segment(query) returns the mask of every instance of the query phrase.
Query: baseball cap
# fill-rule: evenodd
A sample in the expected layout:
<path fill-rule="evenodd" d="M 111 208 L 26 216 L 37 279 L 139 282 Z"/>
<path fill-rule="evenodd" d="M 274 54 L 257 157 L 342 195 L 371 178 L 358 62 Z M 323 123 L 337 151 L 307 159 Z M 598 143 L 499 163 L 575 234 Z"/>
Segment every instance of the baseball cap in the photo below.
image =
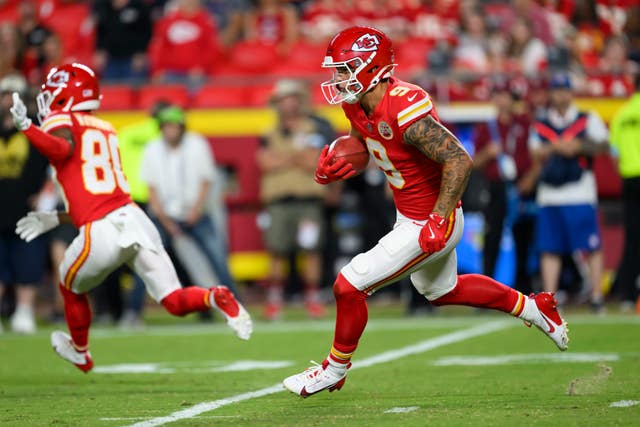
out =
<path fill-rule="evenodd" d="M 307 89 L 305 83 L 299 80 L 291 79 L 280 79 L 275 85 L 272 92 L 269 100 L 272 104 L 276 102 L 285 97 L 295 95 L 302 97 L 307 96 Z"/>
<path fill-rule="evenodd" d="M 185 116 L 184 112 L 180 107 L 174 106 L 170 106 L 160 110 L 157 114 L 157 119 L 160 124 L 169 123 L 185 124 Z"/>
<path fill-rule="evenodd" d="M 572 87 L 570 76 L 566 73 L 557 73 L 552 75 L 548 85 L 550 89 L 571 89 Z"/>

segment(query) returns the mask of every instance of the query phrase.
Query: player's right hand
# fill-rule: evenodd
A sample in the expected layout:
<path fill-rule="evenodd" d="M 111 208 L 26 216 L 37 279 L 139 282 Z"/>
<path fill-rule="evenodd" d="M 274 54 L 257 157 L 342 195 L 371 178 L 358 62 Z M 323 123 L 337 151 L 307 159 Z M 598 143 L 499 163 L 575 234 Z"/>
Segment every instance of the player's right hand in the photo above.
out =
<path fill-rule="evenodd" d="M 59 223 L 58 213 L 54 211 L 50 212 L 35 212 L 31 211 L 17 222 L 15 231 L 21 238 L 27 242 L 34 240 L 37 237 L 56 227 Z"/>
<path fill-rule="evenodd" d="M 315 173 L 315 181 L 320 184 L 325 185 L 335 181 L 349 178 L 356 174 L 356 172 L 351 164 L 342 159 L 334 160 L 333 153 L 329 154 L 329 146 L 325 146 L 322 151 L 318 160 L 318 164 Z"/>
<path fill-rule="evenodd" d="M 11 115 L 12 113 L 14 123 L 17 129 L 21 131 L 28 129 L 32 122 L 27 116 L 27 109 L 20 96 L 17 92 L 13 92 L 12 96 L 13 100 L 13 105 L 10 109 Z"/>
<path fill-rule="evenodd" d="M 419 236 L 419 244 L 422 250 L 426 253 L 434 253 L 443 249 L 446 244 L 446 234 L 448 221 L 436 213 L 432 212 L 423 226 Z"/>

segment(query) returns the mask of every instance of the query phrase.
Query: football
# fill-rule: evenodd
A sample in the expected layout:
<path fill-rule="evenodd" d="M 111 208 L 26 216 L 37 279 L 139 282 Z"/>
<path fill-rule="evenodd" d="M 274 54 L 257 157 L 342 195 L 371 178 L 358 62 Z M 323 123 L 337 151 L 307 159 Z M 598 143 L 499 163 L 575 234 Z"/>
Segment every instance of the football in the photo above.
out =
<path fill-rule="evenodd" d="M 330 153 L 334 153 L 334 162 L 341 158 L 352 165 L 358 175 L 360 173 L 367 167 L 369 160 L 369 153 L 366 146 L 363 141 L 350 135 L 342 136 L 333 141 L 330 146 Z"/>

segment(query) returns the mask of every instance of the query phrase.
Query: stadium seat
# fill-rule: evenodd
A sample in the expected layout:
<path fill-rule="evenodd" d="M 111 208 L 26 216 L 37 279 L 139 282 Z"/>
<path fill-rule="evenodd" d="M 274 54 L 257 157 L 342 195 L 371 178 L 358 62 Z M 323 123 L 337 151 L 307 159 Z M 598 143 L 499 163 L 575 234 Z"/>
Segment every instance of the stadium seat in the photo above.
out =
<path fill-rule="evenodd" d="M 295 44 L 287 57 L 277 63 L 273 70 L 273 74 L 277 76 L 288 77 L 303 77 L 316 76 L 322 74 L 328 74 L 330 72 L 320 67 L 326 52 L 326 43 L 317 44 L 301 41 Z"/>
<path fill-rule="evenodd" d="M 273 91 L 274 85 L 276 83 L 267 83 L 263 84 L 258 84 L 247 86 L 248 104 L 249 107 L 254 107 L 263 108 L 268 106 L 269 100 Z"/>
<path fill-rule="evenodd" d="M 100 109 L 105 110 L 127 110 L 135 108 L 135 92 L 132 87 L 125 85 L 101 85 L 100 90 L 102 96 Z"/>
<path fill-rule="evenodd" d="M 88 58 L 91 58 L 95 48 L 95 28 L 90 13 L 90 4 L 82 2 L 72 3 L 52 2 L 53 7 L 49 9 L 45 8 L 40 8 L 49 11 L 41 15 L 42 23 L 55 32 L 61 38 L 65 57 L 73 56 L 86 63 Z"/>
<path fill-rule="evenodd" d="M 187 89 L 185 86 L 177 84 L 151 84 L 140 88 L 138 92 L 138 97 L 137 108 L 148 110 L 159 100 L 166 100 L 185 109 L 189 104 L 189 94 Z"/>
<path fill-rule="evenodd" d="M 215 85 L 205 85 L 198 90 L 191 104 L 191 108 L 241 108 L 246 107 L 249 101 L 247 95 L 248 91 L 247 87 L 243 86 Z"/>
<path fill-rule="evenodd" d="M 395 72 L 407 77 L 410 77 L 423 70 L 427 66 L 429 54 L 433 48 L 434 44 L 433 40 L 417 38 L 410 38 L 398 44 L 395 50 L 395 61 L 398 65 Z"/>
<path fill-rule="evenodd" d="M 253 42 L 238 42 L 233 48 L 217 61 L 212 70 L 212 74 L 217 75 L 233 75 L 231 76 L 245 75 L 262 76 L 269 73 L 277 61 L 277 55 L 274 46 Z"/>

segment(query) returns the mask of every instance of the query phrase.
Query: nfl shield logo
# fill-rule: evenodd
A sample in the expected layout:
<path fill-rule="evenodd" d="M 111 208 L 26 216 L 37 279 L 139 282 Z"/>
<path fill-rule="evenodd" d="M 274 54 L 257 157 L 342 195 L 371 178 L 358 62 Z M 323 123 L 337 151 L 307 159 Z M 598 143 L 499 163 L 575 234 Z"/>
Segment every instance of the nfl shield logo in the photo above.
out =
<path fill-rule="evenodd" d="M 386 139 L 389 140 L 393 138 L 393 132 L 391 128 L 386 122 L 382 121 L 378 123 L 378 131 L 381 136 Z"/>

